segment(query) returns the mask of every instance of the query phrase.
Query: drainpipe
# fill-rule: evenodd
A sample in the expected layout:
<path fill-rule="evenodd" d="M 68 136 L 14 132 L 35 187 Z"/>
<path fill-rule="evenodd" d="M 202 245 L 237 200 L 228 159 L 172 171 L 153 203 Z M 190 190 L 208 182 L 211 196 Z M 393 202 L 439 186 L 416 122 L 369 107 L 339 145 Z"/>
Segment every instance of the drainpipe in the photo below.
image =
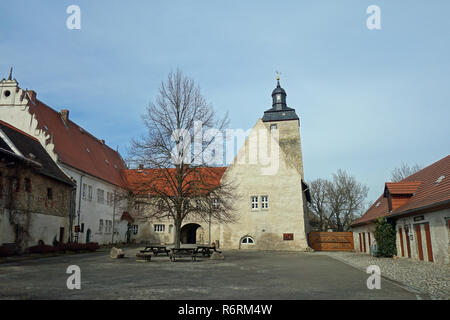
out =
<path fill-rule="evenodd" d="M 72 243 L 73 241 L 73 226 L 75 209 L 74 205 L 76 200 L 76 186 L 74 186 L 71 191 L 70 198 L 69 217 L 69 242 Z"/>
<path fill-rule="evenodd" d="M 76 242 L 79 242 L 80 225 L 80 221 L 81 205 L 82 185 L 82 180 L 84 176 L 85 175 L 81 175 L 80 178 L 79 198 L 78 207 L 78 213 L 77 211 L 78 217 L 78 232 L 76 234 Z"/>
<path fill-rule="evenodd" d="M 211 211 L 209 214 L 209 244 L 207 245 L 211 246 Z"/>
<path fill-rule="evenodd" d="M 114 195 L 113 204 L 113 211 L 112 228 L 112 243 L 114 243 L 115 226 L 115 217 L 116 201 L 116 190 L 114 190 L 113 197 Z"/>

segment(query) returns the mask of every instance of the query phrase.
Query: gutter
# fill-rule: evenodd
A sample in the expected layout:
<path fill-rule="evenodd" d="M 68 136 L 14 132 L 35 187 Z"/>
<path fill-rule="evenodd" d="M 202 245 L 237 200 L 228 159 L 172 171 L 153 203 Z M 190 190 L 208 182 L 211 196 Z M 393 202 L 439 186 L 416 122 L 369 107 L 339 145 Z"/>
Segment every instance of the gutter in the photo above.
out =
<path fill-rule="evenodd" d="M 409 214 L 411 214 L 415 213 L 419 211 L 431 209 L 435 207 L 445 206 L 446 205 L 450 205 L 450 198 L 449 200 L 445 200 L 440 202 L 416 208 L 411 209 L 397 213 L 386 216 L 390 218 L 391 218 Z"/>

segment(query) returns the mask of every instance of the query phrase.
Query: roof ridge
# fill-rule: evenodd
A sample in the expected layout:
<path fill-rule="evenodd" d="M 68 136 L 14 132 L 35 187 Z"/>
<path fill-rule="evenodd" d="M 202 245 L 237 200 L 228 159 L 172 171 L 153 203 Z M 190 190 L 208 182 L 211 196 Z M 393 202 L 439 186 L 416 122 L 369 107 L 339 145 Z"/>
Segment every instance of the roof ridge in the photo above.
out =
<path fill-rule="evenodd" d="M 39 142 L 39 140 L 31 135 L 19 129 L 8 123 L 3 121 L 4 120 L 0 120 L 0 123 L 20 133 L 38 142 Z"/>
<path fill-rule="evenodd" d="M 100 139 L 98 138 L 87 130 L 76 123 L 69 118 L 68 121 L 74 125 L 77 129 L 81 129 L 83 133 L 87 134 L 98 142 L 110 149 L 112 151 L 120 155 L 117 151 L 112 148 L 105 143 L 102 143 L 103 139 Z M 36 102 L 40 103 L 41 104 L 53 112 L 58 115 L 60 115 L 60 112 L 59 112 L 48 105 L 41 100 L 36 98 Z M 51 134 L 50 130 L 45 130 L 47 129 L 43 128 L 44 130 L 50 134 Z"/>

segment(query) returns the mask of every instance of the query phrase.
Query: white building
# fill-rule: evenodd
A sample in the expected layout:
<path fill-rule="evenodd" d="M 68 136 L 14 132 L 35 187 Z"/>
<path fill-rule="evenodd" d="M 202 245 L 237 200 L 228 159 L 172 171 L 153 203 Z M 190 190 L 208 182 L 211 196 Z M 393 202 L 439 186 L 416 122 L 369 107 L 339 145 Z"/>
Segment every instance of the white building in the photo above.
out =
<path fill-rule="evenodd" d="M 11 73 L 9 79 L 3 79 L 0 83 L 0 119 L 25 132 L 37 138 L 56 163 L 77 182 L 76 195 L 76 213 L 73 219 L 73 240 L 81 242 L 97 242 L 101 244 L 113 242 L 126 240 L 127 222 L 121 220 L 122 214 L 127 205 L 122 196 L 114 198 L 114 194 L 126 194 L 126 183 L 122 177 L 122 172 L 126 167 L 119 153 L 106 145 L 104 140 L 100 140 L 69 119 L 69 110 L 64 109 L 58 112 L 37 99 L 35 92 L 30 90 L 22 90 L 16 80 L 11 78 Z M 116 231 L 113 236 L 113 224 Z"/>
<path fill-rule="evenodd" d="M 352 224 L 352 230 L 354 234 L 354 247 L 359 251 L 369 253 L 369 245 L 375 243 L 374 231 L 376 218 L 383 217 L 395 224 L 397 237 L 396 242 L 397 256 L 401 258 L 409 258 L 426 261 L 449 264 L 450 224 L 450 155 L 398 182 L 387 182 L 383 193 L 367 211 L 364 215 Z"/>
<path fill-rule="evenodd" d="M 213 220 L 210 227 L 209 221 L 200 221 L 193 218 L 183 221 L 181 228 L 181 242 L 193 244 L 213 242 L 225 249 L 288 250 L 304 250 L 308 247 L 307 240 L 308 225 L 305 208 L 309 192 L 304 180 L 300 133 L 300 121 L 294 109 L 288 107 L 286 103 L 286 93 L 279 83 L 272 93 L 272 108 L 264 112 L 264 116 L 257 120 L 244 144 L 239 150 L 233 162 L 227 168 L 213 168 L 218 182 L 226 180 L 237 185 L 234 214 L 237 218 L 236 223 L 219 223 Z M 137 223 L 133 237 L 138 241 L 173 243 L 173 220 L 165 218 L 160 220 L 152 219 Z M 126 173 L 130 186 L 137 191 L 147 179 L 147 186 L 154 177 L 154 171 L 143 168 L 136 170 L 127 170 Z M 134 217 L 139 217 L 141 213 L 153 209 L 136 206 L 131 213 Z M 262 161 L 262 154 L 269 155 L 270 161 Z"/>

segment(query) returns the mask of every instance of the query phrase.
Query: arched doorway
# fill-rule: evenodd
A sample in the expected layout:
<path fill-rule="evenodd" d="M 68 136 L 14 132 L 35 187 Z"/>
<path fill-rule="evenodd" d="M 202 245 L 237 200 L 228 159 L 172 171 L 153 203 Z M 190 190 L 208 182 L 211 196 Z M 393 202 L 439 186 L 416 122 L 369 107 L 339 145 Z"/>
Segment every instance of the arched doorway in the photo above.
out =
<path fill-rule="evenodd" d="M 89 243 L 91 239 L 91 231 L 89 228 L 86 233 L 86 243 Z"/>
<path fill-rule="evenodd" d="M 203 228 L 198 224 L 194 223 L 188 223 L 181 228 L 180 233 L 180 237 L 181 243 L 186 244 L 191 244 L 202 243 Z"/>

